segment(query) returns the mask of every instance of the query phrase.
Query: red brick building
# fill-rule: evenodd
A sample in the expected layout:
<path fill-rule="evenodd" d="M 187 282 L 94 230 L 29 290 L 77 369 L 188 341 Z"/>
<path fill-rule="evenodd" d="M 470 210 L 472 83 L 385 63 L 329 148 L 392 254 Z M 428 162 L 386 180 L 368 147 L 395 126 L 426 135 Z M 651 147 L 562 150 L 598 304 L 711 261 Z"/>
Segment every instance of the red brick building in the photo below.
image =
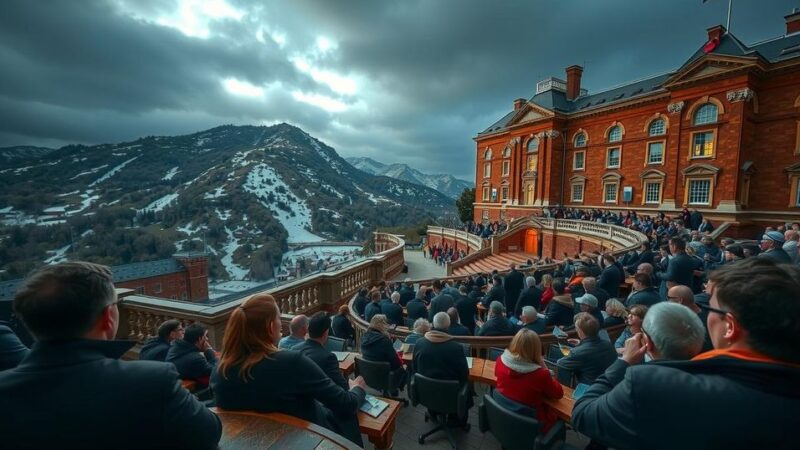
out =
<path fill-rule="evenodd" d="M 208 258 L 206 254 L 179 253 L 170 258 L 161 260 L 135 263 L 111 267 L 114 279 L 115 287 L 131 289 L 142 295 L 180 300 L 199 301 L 208 299 Z"/>
<path fill-rule="evenodd" d="M 588 93 L 580 87 L 583 69 L 578 65 L 566 68 L 566 81 L 550 78 L 538 83 L 533 98 L 514 100 L 512 111 L 475 137 L 477 154 L 475 220 L 495 220 L 541 213 L 543 207 L 557 206 L 674 213 L 684 208 L 695 208 L 716 222 L 729 221 L 742 233 L 770 222 L 800 221 L 800 23 L 800 12 L 786 16 L 786 35 L 747 46 L 719 25 L 708 30 L 707 41 L 677 70 L 598 93 Z"/>

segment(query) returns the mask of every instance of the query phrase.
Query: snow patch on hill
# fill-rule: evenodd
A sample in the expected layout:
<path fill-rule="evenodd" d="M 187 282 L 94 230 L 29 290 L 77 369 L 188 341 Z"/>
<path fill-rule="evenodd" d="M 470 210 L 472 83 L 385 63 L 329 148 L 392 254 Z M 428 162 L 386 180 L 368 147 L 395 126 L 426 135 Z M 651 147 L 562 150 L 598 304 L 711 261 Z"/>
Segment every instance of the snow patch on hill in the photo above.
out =
<path fill-rule="evenodd" d="M 233 255 L 240 246 L 238 240 L 234 235 L 233 231 L 226 227 L 225 230 L 228 237 L 228 240 L 223 247 L 225 254 L 220 260 L 225 269 L 233 280 L 243 280 L 248 275 L 249 270 L 241 267 L 233 262 Z"/>
<path fill-rule="evenodd" d="M 89 188 L 112 177 L 130 163 L 138 158 L 140 156 L 136 156 L 127 160 L 115 167 L 98 179 L 93 182 L 89 184 Z"/>
<path fill-rule="evenodd" d="M 306 203 L 291 193 L 291 189 L 287 186 L 274 169 L 263 163 L 259 163 L 247 174 L 247 179 L 243 187 L 245 191 L 254 194 L 259 200 L 281 223 L 288 232 L 288 243 L 308 242 L 319 242 L 325 239 L 310 232 L 311 224 L 311 212 Z M 283 203 L 288 209 L 281 208 L 278 203 Z"/>
<path fill-rule="evenodd" d="M 171 193 L 173 194 L 168 194 L 152 202 L 143 209 L 138 210 L 138 212 L 145 212 L 149 211 L 158 212 L 162 210 L 167 206 L 176 200 L 180 195 L 176 193 Z"/>
<path fill-rule="evenodd" d="M 168 181 L 172 179 L 179 171 L 178 165 L 169 170 L 162 179 L 162 181 Z"/>

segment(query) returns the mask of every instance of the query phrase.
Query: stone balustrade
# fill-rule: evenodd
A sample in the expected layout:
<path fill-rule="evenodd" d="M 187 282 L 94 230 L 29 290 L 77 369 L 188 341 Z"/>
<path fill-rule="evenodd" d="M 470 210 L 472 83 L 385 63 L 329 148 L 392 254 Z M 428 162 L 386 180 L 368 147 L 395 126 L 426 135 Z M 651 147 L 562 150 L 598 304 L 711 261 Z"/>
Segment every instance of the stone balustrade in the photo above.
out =
<path fill-rule="evenodd" d="M 401 237 L 385 233 L 376 233 L 376 241 L 384 250 L 359 262 L 334 272 L 320 273 L 263 291 L 275 297 L 282 314 L 282 321 L 288 322 L 294 314 L 308 314 L 321 310 L 333 310 L 355 294 L 359 287 L 393 277 L 402 270 L 404 263 L 403 251 L 405 243 Z M 221 347 L 225 327 L 232 310 L 243 302 L 246 297 L 219 305 L 208 305 L 136 295 L 133 290 L 119 289 L 120 326 L 117 334 L 117 338 L 134 340 L 141 343 L 147 338 L 155 335 L 158 325 L 167 319 L 178 319 L 185 325 L 197 322 L 209 327 L 209 337 L 215 349 Z"/>

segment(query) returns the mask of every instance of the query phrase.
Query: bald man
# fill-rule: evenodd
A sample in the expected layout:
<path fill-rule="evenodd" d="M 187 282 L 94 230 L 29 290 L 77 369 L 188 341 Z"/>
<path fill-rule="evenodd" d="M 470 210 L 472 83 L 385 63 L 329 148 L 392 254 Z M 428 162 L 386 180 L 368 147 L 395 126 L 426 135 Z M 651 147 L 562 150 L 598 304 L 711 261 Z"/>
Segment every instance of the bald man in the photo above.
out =
<path fill-rule="evenodd" d="M 708 310 L 702 309 L 696 304 L 693 292 L 688 286 L 680 285 L 673 287 L 668 290 L 668 300 L 671 302 L 680 304 L 687 307 L 699 317 L 705 330 L 704 340 L 702 350 L 704 352 L 712 349 L 713 347 L 707 327 Z"/>
<path fill-rule="evenodd" d="M 282 338 L 279 342 L 279 348 L 288 350 L 298 344 L 303 343 L 308 332 L 309 322 L 309 318 L 303 314 L 293 317 L 290 323 L 290 334 Z"/>

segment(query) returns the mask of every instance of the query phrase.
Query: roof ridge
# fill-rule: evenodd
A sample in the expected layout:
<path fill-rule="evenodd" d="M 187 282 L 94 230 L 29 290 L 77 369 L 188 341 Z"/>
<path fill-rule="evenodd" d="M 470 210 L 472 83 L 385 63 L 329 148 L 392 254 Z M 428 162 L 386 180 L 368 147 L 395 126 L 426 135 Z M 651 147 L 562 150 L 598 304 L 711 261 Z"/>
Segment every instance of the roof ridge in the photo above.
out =
<path fill-rule="evenodd" d="M 579 99 L 601 94 L 608 92 L 634 84 L 645 81 L 660 77 L 661 76 L 668 75 L 675 72 L 674 70 L 667 70 L 667 71 L 659 73 L 652 75 L 642 77 L 631 81 L 624 82 L 614 86 L 600 90 L 596 92 L 591 92 L 585 96 L 581 96 L 576 98 L 572 100 L 573 102 Z"/>

